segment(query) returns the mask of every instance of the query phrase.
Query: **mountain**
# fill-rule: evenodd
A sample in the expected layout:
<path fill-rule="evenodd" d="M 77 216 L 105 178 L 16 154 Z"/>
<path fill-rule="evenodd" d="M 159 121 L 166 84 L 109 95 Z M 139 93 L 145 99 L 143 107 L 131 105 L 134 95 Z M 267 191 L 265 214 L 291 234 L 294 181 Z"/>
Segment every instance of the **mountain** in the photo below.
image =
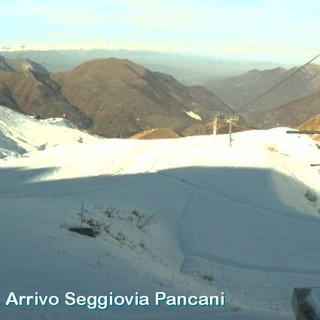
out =
<path fill-rule="evenodd" d="M 200 121 L 211 120 L 213 111 L 231 112 L 231 110 L 227 107 L 208 90 L 200 86 L 188 87 L 181 84 L 169 75 L 150 71 L 127 60 L 115 59 L 100 59 L 87 62 L 70 71 L 58 73 L 51 73 L 37 63 L 25 59 L 11 60 L 2 58 L 0 76 L 0 102 L 4 105 L 26 113 L 39 115 L 44 118 L 51 117 L 65 117 L 77 125 L 99 135 L 111 137 L 127 137 L 138 132 L 154 128 L 170 128 L 177 131 L 181 131 L 186 127 Z"/>
<path fill-rule="evenodd" d="M 0 74 L 0 103 L 6 106 L 25 113 L 41 115 L 41 117 L 56 117 L 64 115 L 74 123 L 84 128 L 88 128 L 91 124 L 91 119 L 85 115 L 75 106 L 69 103 L 67 99 L 61 95 L 61 87 L 51 77 L 49 72 L 45 68 L 38 64 L 29 60 L 20 59 L 16 60 L 6 60 L 2 58 Z"/>
<path fill-rule="evenodd" d="M 279 126 L 296 127 L 307 121 L 309 119 L 319 114 L 320 112 L 320 92 L 308 96 L 291 102 L 284 105 L 266 112 L 254 114 L 249 116 L 250 122 L 255 124 L 258 127 L 266 128 Z"/>
<path fill-rule="evenodd" d="M 297 129 L 302 130 L 315 131 L 319 131 L 320 129 L 320 114 L 317 114 L 317 115 L 309 119 L 303 123 L 298 126 Z M 320 134 L 313 134 L 311 135 L 313 139 L 319 142 L 320 140 Z"/>
<path fill-rule="evenodd" d="M 317 114 L 317 115 L 309 119 L 303 123 L 298 126 L 298 129 L 303 130 L 320 130 L 320 114 Z"/>
<path fill-rule="evenodd" d="M 8 69 L 7 71 L 5 67 L 2 71 L 17 72 L 26 72 L 26 73 L 30 72 L 34 74 L 40 74 L 47 75 L 49 74 L 48 70 L 41 65 L 35 62 L 28 59 L 4 59 L 2 56 L 2 60 L 3 60 L 5 65 L 9 67 L 9 71 Z"/>
<path fill-rule="evenodd" d="M 221 80 L 214 80 L 207 83 L 207 87 L 214 92 L 234 109 L 240 112 L 250 120 L 256 120 L 255 116 L 258 114 L 264 114 L 271 110 L 284 106 L 290 103 L 320 92 L 320 66 L 315 64 L 311 64 L 298 71 L 298 67 L 289 69 L 277 68 L 262 71 L 258 70 L 252 70 L 242 75 Z M 299 116 L 294 111 L 286 114 L 288 122 L 282 122 L 283 119 L 278 119 L 279 125 L 288 125 L 297 121 Z M 277 121 L 270 122 L 266 117 L 265 126 L 272 127 Z M 313 111 L 308 109 L 304 111 L 307 114 L 305 119 L 313 115 Z M 270 89 L 280 82 L 283 82 L 278 86 L 271 90 Z M 269 89 L 270 92 L 266 93 Z"/>
<path fill-rule="evenodd" d="M 0 162 L 1 227 L 0 238 L 1 318 L 6 320 L 103 319 L 148 320 L 206 319 L 241 320 L 289 320 L 293 318 L 291 301 L 294 288 L 312 286 L 319 282 L 320 201 L 318 169 L 309 165 L 319 160 L 319 151 L 310 137 L 286 134 L 286 128 L 235 133 L 232 148 L 228 143 L 228 135 L 187 137 L 174 139 L 144 140 L 99 138 L 74 128 L 64 119 L 37 120 L 0 106 L 0 147 L 7 150 Z M 71 231 L 80 226 L 96 229 L 95 238 Z M 214 306 L 190 305 L 199 302 L 200 296 L 203 302 L 213 296 Z M 44 306 L 35 302 L 40 297 L 50 299 Z M 141 296 L 149 298 L 149 305 L 139 305 Z M 22 305 L 15 305 L 12 294 L 24 301 Z M 160 294 L 164 298 L 157 306 L 155 298 Z M 174 299 L 181 302 L 173 307 Z M 189 305 L 184 305 L 184 296 Z"/>
<path fill-rule="evenodd" d="M 181 84 L 169 75 L 151 71 L 128 60 L 111 58 L 93 60 L 85 63 L 70 71 L 52 74 L 52 78 L 61 86 L 61 94 L 77 107 L 93 121 L 90 131 L 103 136 L 112 137 L 129 136 L 138 132 L 154 128 L 170 128 L 179 132 L 189 125 L 212 118 L 212 112 L 217 111 L 231 112 L 231 110 L 227 107 L 209 91 L 202 86 L 188 87 Z"/>

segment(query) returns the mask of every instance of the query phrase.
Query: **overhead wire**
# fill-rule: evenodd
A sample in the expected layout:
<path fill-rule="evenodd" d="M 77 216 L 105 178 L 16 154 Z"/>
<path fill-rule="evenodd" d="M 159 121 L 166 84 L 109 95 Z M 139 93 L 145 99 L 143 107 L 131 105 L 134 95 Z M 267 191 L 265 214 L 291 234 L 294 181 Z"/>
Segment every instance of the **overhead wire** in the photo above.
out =
<path fill-rule="evenodd" d="M 291 74 L 280 81 L 267 90 L 265 91 L 253 100 L 244 106 L 239 109 L 238 110 L 238 111 L 242 111 L 246 109 L 257 101 L 259 100 L 273 90 L 286 81 L 292 77 L 297 73 L 300 71 L 315 60 L 320 56 L 320 53 L 316 55 L 316 56 L 306 63 L 298 68 L 292 73 Z"/>

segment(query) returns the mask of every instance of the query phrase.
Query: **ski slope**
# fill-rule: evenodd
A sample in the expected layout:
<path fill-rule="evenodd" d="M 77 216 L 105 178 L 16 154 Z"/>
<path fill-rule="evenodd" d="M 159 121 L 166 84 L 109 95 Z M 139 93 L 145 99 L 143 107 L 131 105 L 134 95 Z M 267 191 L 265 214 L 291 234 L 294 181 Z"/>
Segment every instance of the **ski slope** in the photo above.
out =
<path fill-rule="evenodd" d="M 309 165 L 319 162 L 319 152 L 314 142 L 306 136 L 286 135 L 286 128 L 238 133 L 233 135 L 233 147 L 228 146 L 228 136 L 200 136 L 166 140 L 142 140 L 102 139 L 80 131 L 64 120 L 36 120 L 0 107 L 0 146 L 1 150 L 0 171 L 1 230 L 0 235 L 0 311 L 3 319 L 166 319 L 293 319 L 291 296 L 294 287 L 319 286 L 320 280 L 319 260 L 320 222 L 319 173 L 317 168 Z M 112 306 L 105 310 L 91 310 L 85 306 L 70 307 L 62 303 L 58 306 L 4 306 L 11 291 L 21 295 L 55 295 L 63 299 L 64 294 L 71 291 L 83 296 L 116 294 L 123 295 L 147 295 L 151 301 L 157 291 L 172 295 L 216 295 L 224 292 L 227 305 L 210 307 L 158 306 Z M 100 228 L 99 236 L 92 238 L 68 231 L 68 227 L 80 225 L 80 211 L 84 203 L 84 225 L 93 224 Z"/>

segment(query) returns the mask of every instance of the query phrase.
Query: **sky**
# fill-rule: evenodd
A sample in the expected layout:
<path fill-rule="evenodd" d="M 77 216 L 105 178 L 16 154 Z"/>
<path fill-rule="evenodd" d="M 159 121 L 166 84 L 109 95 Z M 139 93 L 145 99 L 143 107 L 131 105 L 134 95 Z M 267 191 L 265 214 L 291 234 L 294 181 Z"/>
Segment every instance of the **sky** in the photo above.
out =
<path fill-rule="evenodd" d="M 319 33 L 320 27 L 320 0 L 151 0 L 79 0 L 75 1 L 59 0 L 0 0 L 0 49 L 44 49 L 93 48 L 166 51 L 236 59 L 248 59 L 285 62 L 304 62 L 320 53 Z"/>

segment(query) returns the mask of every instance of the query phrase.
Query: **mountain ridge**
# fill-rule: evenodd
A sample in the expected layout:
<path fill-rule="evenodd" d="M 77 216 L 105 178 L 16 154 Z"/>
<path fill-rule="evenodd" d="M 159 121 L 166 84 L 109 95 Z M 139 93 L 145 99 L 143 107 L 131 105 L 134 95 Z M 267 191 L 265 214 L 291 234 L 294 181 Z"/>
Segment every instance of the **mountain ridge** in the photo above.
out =
<path fill-rule="evenodd" d="M 285 69 L 279 67 L 263 71 L 253 69 L 240 76 L 215 81 L 224 87 L 216 90 L 217 96 L 201 85 L 185 86 L 170 75 L 152 71 L 127 59 L 103 58 L 87 61 L 68 71 L 51 73 L 39 64 L 28 59 L 7 59 L 0 56 L 0 103 L 17 111 L 37 115 L 41 117 L 65 117 L 80 127 L 88 130 L 92 133 L 108 137 L 127 137 L 156 128 L 174 131 L 181 136 L 208 132 L 207 123 L 213 121 L 213 113 L 220 112 L 225 114 L 236 113 L 242 115 L 241 125 L 260 128 L 270 128 L 276 126 L 286 126 L 295 127 L 306 121 L 320 112 L 315 100 L 320 89 L 320 66 L 315 64 L 308 65 L 278 87 L 259 99 L 254 103 L 250 103 L 268 89 L 296 72 L 298 68 Z"/>
<path fill-rule="evenodd" d="M 8 61 L 2 58 L 3 66 L 8 71 L 0 71 L 0 103 L 23 112 L 41 115 L 43 117 L 65 117 L 81 127 L 99 135 L 110 137 L 127 137 L 138 132 L 154 128 L 169 128 L 180 131 L 199 121 L 189 116 L 188 112 L 192 111 L 205 121 L 211 119 L 213 111 L 221 111 L 230 112 L 229 108 L 225 105 L 207 89 L 199 86 L 191 87 L 183 85 L 169 75 L 151 71 L 128 60 L 112 58 L 106 58 L 88 61 L 69 71 L 57 73 L 50 73 L 39 65 L 26 60 Z"/>
<path fill-rule="evenodd" d="M 219 93 L 219 96 L 244 117 L 253 126 L 259 128 L 271 128 L 277 126 L 286 126 L 295 127 L 299 125 L 320 112 L 316 102 L 318 96 L 320 92 L 320 65 L 314 64 L 310 64 L 305 66 L 288 69 L 280 68 L 276 68 L 268 70 L 252 70 L 237 77 L 227 78 L 223 80 L 215 80 L 208 83 L 209 87 Z"/>
<path fill-rule="evenodd" d="M 113 57 L 123 59 L 128 59 L 151 70 L 173 75 L 178 81 L 186 85 L 190 85 L 199 84 L 204 85 L 206 81 L 213 77 L 218 78 L 240 74 L 248 70 L 256 68 L 268 69 L 279 64 L 271 61 L 241 61 L 208 56 L 201 56 L 179 53 L 174 53 L 157 51 L 139 50 L 113 49 L 91 49 L 87 50 L 83 49 L 40 50 L 30 49 L 21 50 L 17 49 L 8 51 L 3 49 L 0 54 L 9 59 L 23 58 L 32 60 L 44 66 L 52 73 L 66 71 L 70 70 L 87 61 L 99 58 L 108 58 Z"/>
<path fill-rule="evenodd" d="M 320 65 L 314 64 L 310 64 L 299 70 L 302 67 L 297 67 L 286 69 L 280 67 L 266 70 L 251 70 L 238 76 L 222 79 L 218 79 L 207 82 L 207 87 L 214 92 L 219 92 L 219 96 L 236 110 L 247 110 L 253 112 L 264 112 L 283 105 L 287 103 L 307 96 L 320 90 Z M 278 84 L 281 83 L 266 95 L 260 98 L 256 103 L 251 103 L 257 98 L 265 92 Z"/>
<path fill-rule="evenodd" d="M 266 127 L 275 127 L 280 126 L 297 127 L 301 125 L 310 119 L 311 119 L 320 113 L 320 109 L 319 105 L 320 101 L 320 91 L 310 95 L 287 103 L 281 106 L 265 112 L 256 114 L 250 116 L 250 120 L 255 123 L 259 127 L 265 128 Z"/>

